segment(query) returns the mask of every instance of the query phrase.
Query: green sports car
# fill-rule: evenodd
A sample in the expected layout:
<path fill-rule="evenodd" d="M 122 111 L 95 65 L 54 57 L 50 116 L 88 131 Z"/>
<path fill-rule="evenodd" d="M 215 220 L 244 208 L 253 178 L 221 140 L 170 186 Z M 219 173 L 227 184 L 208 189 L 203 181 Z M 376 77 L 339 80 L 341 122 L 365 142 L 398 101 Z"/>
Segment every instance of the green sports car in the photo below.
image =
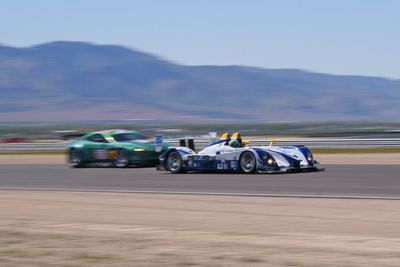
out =
<path fill-rule="evenodd" d="M 123 168 L 131 165 L 154 166 L 158 163 L 158 156 L 168 149 L 166 145 L 162 143 L 162 136 L 157 136 L 155 141 L 148 140 L 144 135 L 136 131 L 120 130 L 103 130 L 89 133 L 83 136 L 68 146 L 67 155 L 68 163 L 70 167 L 80 167 L 87 163 L 112 163 L 113 166 Z"/>

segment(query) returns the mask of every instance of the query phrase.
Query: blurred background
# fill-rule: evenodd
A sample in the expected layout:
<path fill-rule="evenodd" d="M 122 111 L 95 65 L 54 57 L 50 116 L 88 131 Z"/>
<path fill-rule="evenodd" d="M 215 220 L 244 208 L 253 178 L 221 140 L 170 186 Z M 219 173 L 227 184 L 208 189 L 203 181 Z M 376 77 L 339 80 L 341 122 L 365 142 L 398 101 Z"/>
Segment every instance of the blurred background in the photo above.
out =
<path fill-rule="evenodd" d="M 7 143 L 42 141 L 57 141 L 75 138 L 88 131 L 110 128 L 137 129 L 151 136 L 161 133 L 168 137 L 201 136 L 211 132 L 240 131 L 246 136 L 338 137 L 343 138 L 399 138 L 400 70 L 398 56 L 400 47 L 399 17 L 396 12 L 400 6 L 397 1 L 252 1 L 160 1 L 57 1 L 41 0 L 33 2 L 17 0 L 4 2 L 0 11 L 2 22 L 0 26 L 0 142 Z"/>

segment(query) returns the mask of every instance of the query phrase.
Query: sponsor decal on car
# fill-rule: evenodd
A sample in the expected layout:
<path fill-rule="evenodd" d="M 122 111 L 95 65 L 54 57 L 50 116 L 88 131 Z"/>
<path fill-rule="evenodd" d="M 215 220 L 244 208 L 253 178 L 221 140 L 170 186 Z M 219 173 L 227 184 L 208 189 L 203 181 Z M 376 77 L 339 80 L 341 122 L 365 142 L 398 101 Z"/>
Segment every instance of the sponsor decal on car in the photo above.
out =
<path fill-rule="evenodd" d="M 103 159 L 108 159 L 108 155 L 107 150 L 103 149 L 97 149 L 96 151 L 95 149 L 94 155 L 96 159 L 105 160 Z"/>
<path fill-rule="evenodd" d="M 108 152 L 108 155 L 109 159 L 113 160 L 114 159 L 116 158 L 118 154 L 117 151 L 113 150 L 112 150 Z"/>
<path fill-rule="evenodd" d="M 235 160 L 231 162 L 231 168 L 236 169 L 237 167 L 237 161 Z"/>
<path fill-rule="evenodd" d="M 163 136 L 161 135 L 156 135 L 155 140 L 155 150 L 156 152 L 160 152 L 162 150 L 163 144 Z"/>

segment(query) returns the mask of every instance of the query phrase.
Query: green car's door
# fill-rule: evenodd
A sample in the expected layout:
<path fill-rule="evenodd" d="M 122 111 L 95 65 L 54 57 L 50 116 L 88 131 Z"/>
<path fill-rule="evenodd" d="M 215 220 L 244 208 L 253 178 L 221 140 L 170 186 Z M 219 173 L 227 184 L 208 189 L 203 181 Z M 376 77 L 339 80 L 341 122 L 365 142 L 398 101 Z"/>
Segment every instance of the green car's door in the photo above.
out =
<path fill-rule="evenodd" d="M 108 153 L 110 146 L 110 145 L 106 139 L 100 134 L 92 134 L 87 140 L 84 145 L 84 155 L 87 161 L 98 162 L 100 162 L 109 161 L 109 157 Z"/>

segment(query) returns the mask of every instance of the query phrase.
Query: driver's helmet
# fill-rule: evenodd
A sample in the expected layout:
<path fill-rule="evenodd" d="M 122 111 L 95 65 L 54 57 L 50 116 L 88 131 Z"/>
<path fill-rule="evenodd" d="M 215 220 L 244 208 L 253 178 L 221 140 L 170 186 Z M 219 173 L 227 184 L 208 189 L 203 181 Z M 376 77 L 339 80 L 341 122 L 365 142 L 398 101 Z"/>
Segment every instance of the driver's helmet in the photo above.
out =
<path fill-rule="evenodd" d="M 231 140 L 229 143 L 230 146 L 233 147 L 239 147 L 240 145 L 238 141 L 239 140 L 233 139 L 235 140 Z"/>

